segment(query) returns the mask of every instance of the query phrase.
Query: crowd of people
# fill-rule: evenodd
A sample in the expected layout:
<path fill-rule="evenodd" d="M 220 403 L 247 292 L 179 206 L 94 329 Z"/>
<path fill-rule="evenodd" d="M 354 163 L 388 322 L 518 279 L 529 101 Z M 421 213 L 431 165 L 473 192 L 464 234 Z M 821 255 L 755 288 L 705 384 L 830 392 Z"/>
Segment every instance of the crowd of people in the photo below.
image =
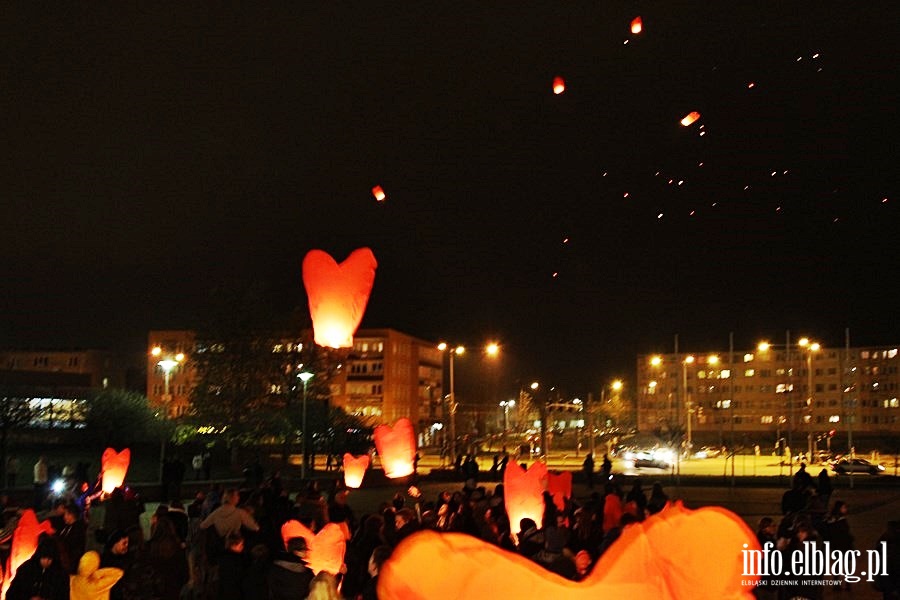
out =
<path fill-rule="evenodd" d="M 119 488 L 94 507 L 66 501 L 56 501 L 49 516 L 55 533 L 41 541 L 33 557 L 19 568 L 10 588 L 8 599 L 76 600 L 74 582 L 89 569 L 95 584 L 103 574 L 111 600 L 220 600 L 375 599 L 380 568 L 402 540 L 420 530 L 465 533 L 520 555 L 551 572 L 573 581 L 582 580 L 626 527 L 664 509 L 669 499 L 658 481 L 647 491 L 639 478 L 623 489 L 619 476 L 603 477 L 599 487 L 579 502 L 570 498 L 559 504 L 547 491 L 542 524 L 528 518 L 510 524 L 505 508 L 502 482 L 490 489 L 469 477 L 464 484 L 426 499 L 415 487 L 395 495 L 369 514 L 357 515 L 348 503 L 348 492 L 338 480 L 311 480 L 297 493 L 290 493 L 277 473 L 268 479 L 252 478 L 240 491 L 212 484 L 186 507 L 177 499 L 159 506 L 150 518 L 150 536 L 145 540 L 140 518 L 145 506 L 129 488 Z M 806 540 L 828 539 L 836 550 L 853 549 L 853 537 L 847 519 L 849 506 L 840 500 L 830 504 L 831 486 L 827 471 L 814 478 L 802 466 L 782 499 L 783 517 L 780 523 L 768 517 L 759 523 L 759 543 L 771 542 L 778 550 L 790 553 Z M 314 533 L 333 522 L 349 532 L 343 567 L 336 573 L 313 573 L 309 565 L 309 543 L 302 537 L 282 538 L 282 524 L 295 519 Z M 816 598 L 822 587 L 772 591 L 761 585 L 756 594 L 771 598 L 779 593 Z M 85 510 L 99 527 L 95 539 L 89 539 Z M 97 542 L 103 545 L 98 554 L 88 549 Z"/>

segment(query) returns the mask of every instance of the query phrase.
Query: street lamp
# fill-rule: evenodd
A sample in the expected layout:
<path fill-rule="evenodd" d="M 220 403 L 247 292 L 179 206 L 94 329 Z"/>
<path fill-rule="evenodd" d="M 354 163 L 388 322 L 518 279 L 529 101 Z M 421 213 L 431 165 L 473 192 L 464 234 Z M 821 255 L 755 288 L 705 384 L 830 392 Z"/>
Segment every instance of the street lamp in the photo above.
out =
<path fill-rule="evenodd" d="M 624 385 L 621 380 L 616 379 L 601 388 L 600 401 L 601 408 L 602 407 L 611 400 L 607 397 L 607 390 L 611 390 L 617 394 L 623 389 Z M 594 411 L 589 407 L 588 413 L 590 437 L 590 451 L 593 456 L 596 452 L 595 443 L 595 434 L 594 430 L 595 426 L 593 416 Z M 659 362 L 658 362 L 653 366 L 658 366 Z M 653 362 L 651 359 L 651 365 Z"/>
<path fill-rule="evenodd" d="M 454 359 L 456 355 L 460 356 L 464 354 L 466 350 L 464 346 L 460 345 L 452 347 L 445 342 L 440 342 L 437 347 L 441 352 L 446 352 L 449 357 L 449 406 L 450 422 L 451 458 L 455 461 L 457 449 L 456 426 L 456 415 L 458 407 L 458 403 L 455 397 L 455 386 Z M 500 348 L 498 344 L 493 342 L 486 345 L 484 351 L 486 355 L 492 358 L 498 356 Z"/>
<path fill-rule="evenodd" d="M 499 406 L 503 408 L 503 414 L 504 418 L 503 427 L 503 434 L 506 435 L 508 428 L 508 413 L 509 409 L 515 406 L 515 400 L 507 400 L 499 402 Z"/>
<path fill-rule="evenodd" d="M 301 466 L 301 479 L 305 480 L 306 476 L 307 460 L 307 440 L 308 436 L 307 423 L 307 386 L 310 379 L 314 377 L 313 373 L 306 371 L 302 371 L 296 376 L 302 380 L 303 386 L 302 415 L 302 438 L 301 451 L 302 455 Z"/>
<path fill-rule="evenodd" d="M 819 343 L 813 342 L 804 337 L 798 341 L 798 345 L 806 351 L 807 355 L 806 359 L 807 365 L 807 396 L 806 405 L 808 414 L 804 416 L 804 420 L 807 420 L 807 434 L 808 448 L 807 461 L 813 461 L 813 445 L 812 418 L 814 402 L 813 376 L 812 367 L 812 357 L 814 353 L 819 351 L 821 347 Z"/>
<path fill-rule="evenodd" d="M 691 404 L 690 397 L 687 391 L 687 365 L 695 363 L 695 356 L 689 355 L 682 360 L 682 381 L 684 397 L 684 401 L 686 414 L 686 444 L 687 458 L 689 458 L 691 453 L 692 439 L 692 429 Z"/>
<path fill-rule="evenodd" d="M 172 373 L 185 359 L 185 355 L 180 352 L 173 355 L 169 355 L 159 360 L 157 364 L 164 373 L 164 387 L 163 402 L 167 403 L 171 400 L 170 393 L 170 378 Z M 162 348 L 156 345 L 151 351 L 151 355 L 155 357 L 162 357 Z M 166 411 L 170 410 L 167 405 Z"/>

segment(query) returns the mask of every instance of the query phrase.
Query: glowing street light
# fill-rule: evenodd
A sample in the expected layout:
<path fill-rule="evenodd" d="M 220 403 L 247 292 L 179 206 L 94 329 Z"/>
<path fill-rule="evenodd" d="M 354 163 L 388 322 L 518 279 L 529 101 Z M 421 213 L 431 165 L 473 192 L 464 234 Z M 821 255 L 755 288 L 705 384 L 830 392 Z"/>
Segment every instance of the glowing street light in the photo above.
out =
<path fill-rule="evenodd" d="M 515 407 L 515 400 L 511 400 L 501 401 L 498 405 L 503 408 L 504 422 L 503 431 L 504 435 L 508 432 L 508 413 L 510 408 Z"/>
<path fill-rule="evenodd" d="M 302 428 L 303 432 L 301 442 L 301 479 L 305 480 L 306 476 L 307 458 L 307 441 L 308 437 L 307 420 L 307 386 L 310 379 L 314 377 L 313 373 L 306 371 L 302 371 L 296 376 L 302 381 L 303 385 L 302 414 Z"/>
<path fill-rule="evenodd" d="M 458 403 L 455 397 L 455 377 L 454 360 L 455 356 L 461 356 L 466 352 L 466 348 L 462 345 L 458 345 L 454 347 L 445 342 L 440 342 L 437 347 L 441 352 L 445 352 L 449 357 L 449 394 L 450 434 L 451 446 L 450 450 L 452 459 L 455 460 L 457 448 L 456 439 L 456 415 L 458 407 Z M 500 346 L 497 343 L 493 342 L 486 345 L 484 351 L 487 356 L 493 358 L 499 355 Z"/>

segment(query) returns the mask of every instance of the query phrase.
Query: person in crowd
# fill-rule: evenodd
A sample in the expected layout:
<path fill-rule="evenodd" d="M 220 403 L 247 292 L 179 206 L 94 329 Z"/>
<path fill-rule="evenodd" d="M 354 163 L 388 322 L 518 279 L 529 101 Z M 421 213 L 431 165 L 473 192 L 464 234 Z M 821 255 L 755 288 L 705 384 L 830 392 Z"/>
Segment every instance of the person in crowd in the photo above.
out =
<path fill-rule="evenodd" d="M 337 583 L 337 578 L 332 574 L 325 571 L 321 571 L 311 580 L 307 600 L 343 600 L 343 597 L 338 590 Z"/>
<path fill-rule="evenodd" d="M 405 538 L 419 530 L 419 525 L 415 511 L 409 508 L 403 508 L 396 512 L 394 517 L 395 525 L 395 544 L 397 544 Z"/>
<path fill-rule="evenodd" d="M 40 541 L 36 552 L 18 568 L 6 595 L 6 600 L 69 600 L 69 576 L 59 562 L 57 548 L 55 542 L 49 538 L 43 537 Z"/>
<path fill-rule="evenodd" d="M 793 481 L 793 487 L 805 491 L 811 487 L 815 487 L 815 485 L 812 477 L 807 470 L 807 466 L 805 462 L 802 462 L 797 472 L 795 473 Z"/>
<path fill-rule="evenodd" d="M 239 533 L 232 533 L 225 539 L 225 551 L 219 562 L 219 579 L 216 600 L 243 600 L 243 583 L 247 566 L 244 554 L 244 537 Z"/>
<path fill-rule="evenodd" d="M 637 510 L 637 515 L 641 520 L 647 509 L 648 499 L 643 489 L 639 478 L 636 478 L 632 487 L 625 499 L 626 503 L 631 503 L 633 502 Z"/>
<path fill-rule="evenodd" d="M 78 569 L 79 560 L 85 552 L 87 539 L 87 525 L 81 518 L 80 512 L 75 504 L 67 504 L 63 511 L 63 527 L 56 533 L 60 549 L 60 561 L 62 566 L 70 575 L 74 575 Z"/>
<path fill-rule="evenodd" d="M 189 579 L 189 572 L 186 551 L 171 521 L 166 516 L 159 516 L 152 530 L 151 536 L 146 545 L 145 554 L 145 560 L 156 576 L 157 594 L 160 600 L 178 600 L 182 589 Z"/>
<path fill-rule="evenodd" d="M 816 483 L 817 495 L 821 497 L 826 507 L 830 504 L 831 496 L 833 492 L 833 488 L 829 474 L 826 468 L 822 468 L 818 475 Z"/>
<path fill-rule="evenodd" d="M 657 481 L 652 485 L 650 497 L 648 500 L 647 511 L 650 515 L 655 514 L 664 509 L 669 500 L 668 496 L 664 491 L 662 484 Z"/>
<path fill-rule="evenodd" d="M 101 558 L 100 568 L 116 568 L 123 571 L 123 576 L 112 588 L 110 592 L 110 600 L 123 600 L 134 597 L 125 591 L 135 584 L 135 573 L 133 569 L 134 561 L 134 553 L 130 551 L 129 535 L 121 530 L 116 530 L 108 535 Z"/>
<path fill-rule="evenodd" d="M 593 457 L 593 454 L 589 452 L 586 456 L 582 464 L 582 469 L 589 489 L 593 489 L 594 485 L 594 469 L 595 465 Z"/>
<path fill-rule="evenodd" d="M 259 526 L 250 514 L 238 505 L 240 497 L 238 490 L 233 488 L 226 490 L 222 497 L 222 505 L 210 513 L 200 524 L 201 529 L 205 530 L 214 527 L 218 535 L 224 539 L 231 533 L 240 533 L 242 527 L 254 532 L 259 530 Z"/>
<path fill-rule="evenodd" d="M 165 516 L 171 520 L 181 541 L 186 543 L 189 539 L 189 518 L 183 504 L 180 500 L 174 500 L 171 503 Z"/>
<path fill-rule="evenodd" d="M 242 584 L 243 600 L 269 600 L 268 584 L 267 579 L 268 571 L 270 567 L 270 552 L 268 547 L 263 544 L 256 544 L 250 551 L 249 563 L 245 571 L 245 575 Z"/>
<path fill-rule="evenodd" d="M 36 511 L 42 509 L 47 496 L 49 481 L 49 467 L 47 462 L 45 456 L 41 455 L 33 468 L 33 481 L 34 493 L 33 506 Z"/>
<path fill-rule="evenodd" d="M 874 582 L 875 589 L 881 592 L 883 600 L 900 600 L 900 520 L 888 521 L 885 532 L 880 536 L 876 545 L 876 550 L 881 550 L 883 543 L 887 557 L 885 567 L 879 573 Z"/>
<path fill-rule="evenodd" d="M 101 560 L 99 553 L 92 551 L 88 551 L 81 558 L 78 564 L 77 571 L 70 579 L 70 600 L 110 600 L 110 591 L 123 576 L 123 570 L 116 568 L 100 568 Z"/>
<path fill-rule="evenodd" d="M 378 577 L 383 564 L 387 561 L 393 550 L 388 546 L 382 545 L 374 548 L 368 561 L 367 572 L 369 576 L 359 596 L 360 600 L 377 600 L 377 593 Z"/>
<path fill-rule="evenodd" d="M 276 556 L 268 572 L 267 579 L 269 594 L 269 600 L 294 600 L 307 597 L 313 574 L 306 561 L 308 554 L 308 547 L 304 538 L 296 537 L 288 540 L 286 544 L 286 551 Z"/>

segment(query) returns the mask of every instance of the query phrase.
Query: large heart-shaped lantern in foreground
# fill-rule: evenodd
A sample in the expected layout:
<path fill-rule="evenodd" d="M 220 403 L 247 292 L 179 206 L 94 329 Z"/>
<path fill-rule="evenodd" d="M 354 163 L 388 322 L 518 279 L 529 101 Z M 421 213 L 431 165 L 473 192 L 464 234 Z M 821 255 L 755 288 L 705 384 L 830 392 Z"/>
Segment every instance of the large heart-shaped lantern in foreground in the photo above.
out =
<path fill-rule="evenodd" d="M 346 548 L 347 535 L 345 529 L 335 523 L 328 523 L 316 534 L 296 520 L 288 520 L 281 528 L 282 539 L 286 546 L 289 539 L 301 537 L 306 540 L 308 551 L 306 561 L 314 574 L 324 571 L 336 576 L 341 570 Z"/>
<path fill-rule="evenodd" d="M 362 482 L 370 461 L 368 454 L 355 457 L 349 453 L 345 453 L 343 457 L 343 463 L 344 479 L 345 485 L 349 488 L 359 488 Z"/>
<path fill-rule="evenodd" d="M 389 478 L 400 478 L 411 474 L 415 471 L 416 438 L 412 423 L 409 418 L 401 418 L 395 422 L 393 428 L 387 425 L 380 425 L 374 429 L 374 440 L 385 474 Z"/>
<path fill-rule="evenodd" d="M 36 514 L 33 509 L 26 509 L 20 517 L 13 533 L 9 556 L 6 567 L 6 577 L 3 583 L 3 589 L 4 595 L 16 573 L 17 569 L 34 554 L 37 548 L 39 539 L 42 534 L 51 534 L 55 532 L 49 520 L 38 522 Z"/>
<path fill-rule="evenodd" d="M 514 461 L 510 461 L 504 472 L 504 495 L 506 509 L 512 533 L 519 534 L 520 519 L 527 518 L 533 519 L 539 529 L 543 527 L 544 502 L 543 493 L 546 487 L 548 473 L 546 465 L 541 462 L 535 462 L 527 471 Z"/>
<path fill-rule="evenodd" d="M 370 248 L 360 248 L 352 252 L 348 258 L 339 264 L 328 254 L 321 250 L 311 250 L 305 257 L 302 264 L 303 280 L 308 297 L 315 343 L 325 347 L 338 348 L 352 347 L 354 334 L 362 319 L 374 281 L 377 262 Z"/>
<path fill-rule="evenodd" d="M 130 449 L 127 448 L 118 453 L 112 448 L 107 448 L 103 453 L 101 458 L 102 470 L 102 481 L 101 486 L 104 493 L 110 493 L 116 488 L 122 486 L 130 463 Z"/>
<path fill-rule="evenodd" d="M 755 536 L 739 517 L 724 509 L 712 507 L 691 511 L 676 504 L 642 522 L 627 526 L 621 536 L 601 557 L 591 573 L 581 582 L 570 581 L 548 571 L 529 559 L 465 534 L 441 534 L 430 531 L 416 533 L 402 541 L 380 572 L 377 593 L 382 600 L 457 599 L 492 597 L 500 589 L 505 598 L 538 599 L 595 600 L 599 598 L 627 598 L 631 600 L 675 600 L 690 598 L 726 600 L 751 599 L 754 577 L 743 576 L 742 549 L 760 549 Z"/>

